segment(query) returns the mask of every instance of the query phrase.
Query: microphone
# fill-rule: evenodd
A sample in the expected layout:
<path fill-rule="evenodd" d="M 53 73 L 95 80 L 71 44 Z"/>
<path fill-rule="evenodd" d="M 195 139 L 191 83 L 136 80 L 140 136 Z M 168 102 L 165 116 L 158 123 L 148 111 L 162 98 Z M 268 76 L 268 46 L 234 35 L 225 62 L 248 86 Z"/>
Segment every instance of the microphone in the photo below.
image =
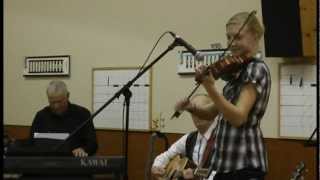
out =
<path fill-rule="evenodd" d="M 175 38 L 176 43 L 180 46 L 184 46 L 195 58 L 195 59 L 199 61 L 204 60 L 204 56 L 199 52 L 201 51 L 196 50 L 193 46 L 188 43 L 183 39 L 181 37 L 170 31 L 169 33 Z"/>

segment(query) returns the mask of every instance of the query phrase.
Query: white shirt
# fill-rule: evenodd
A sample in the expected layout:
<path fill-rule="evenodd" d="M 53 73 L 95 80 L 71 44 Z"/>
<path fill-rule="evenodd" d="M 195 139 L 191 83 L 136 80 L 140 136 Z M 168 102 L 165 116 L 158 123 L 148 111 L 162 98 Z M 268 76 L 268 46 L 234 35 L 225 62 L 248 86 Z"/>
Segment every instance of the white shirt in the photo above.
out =
<path fill-rule="evenodd" d="M 186 142 L 187 138 L 190 133 L 187 133 L 170 146 L 170 148 L 166 151 L 157 156 L 154 161 L 152 166 L 155 167 L 160 167 L 165 168 L 166 166 L 169 162 L 174 156 L 179 154 L 183 156 L 187 155 L 186 154 Z M 215 123 L 212 123 L 205 133 L 202 136 L 202 134 L 198 132 L 196 141 L 193 152 L 192 157 L 193 162 L 198 166 L 200 164 L 207 142 L 207 141 L 210 137 L 214 127 L 215 127 Z M 212 180 L 215 174 L 215 170 L 214 172 L 213 170 L 208 179 L 204 179 L 207 180 Z"/>

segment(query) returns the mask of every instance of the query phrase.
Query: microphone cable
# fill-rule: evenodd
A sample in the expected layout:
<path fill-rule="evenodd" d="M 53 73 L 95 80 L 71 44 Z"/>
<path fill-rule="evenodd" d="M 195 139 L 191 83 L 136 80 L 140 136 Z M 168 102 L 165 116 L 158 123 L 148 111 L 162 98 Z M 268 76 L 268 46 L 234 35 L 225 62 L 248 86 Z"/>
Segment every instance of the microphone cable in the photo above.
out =
<path fill-rule="evenodd" d="M 158 39 L 149 53 L 146 59 L 143 64 L 140 68 L 137 74 L 139 74 L 145 66 L 149 60 L 151 55 L 152 55 L 153 52 L 160 41 L 164 36 L 164 35 L 169 34 L 170 34 L 170 31 L 165 31 L 164 33 L 160 35 L 159 39 Z"/>

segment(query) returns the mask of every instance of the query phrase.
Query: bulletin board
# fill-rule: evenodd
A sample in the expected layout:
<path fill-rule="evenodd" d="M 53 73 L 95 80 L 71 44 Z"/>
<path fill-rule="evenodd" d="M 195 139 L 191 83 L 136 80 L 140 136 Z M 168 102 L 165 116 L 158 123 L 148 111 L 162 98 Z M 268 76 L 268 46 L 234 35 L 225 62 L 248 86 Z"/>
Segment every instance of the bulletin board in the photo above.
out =
<path fill-rule="evenodd" d="M 312 64 L 287 64 L 283 63 L 285 64 L 280 64 L 280 82 L 279 86 L 280 104 L 280 112 L 279 135 L 281 138 L 298 139 L 308 139 L 316 127 L 317 125 L 317 118 L 316 120 L 317 109 L 316 102 L 317 104 L 316 79 L 317 74 L 316 69 L 316 65 Z"/>
<path fill-rule="evenodd" d="M 138 68 L 132 68 L 95 68 L 92 70 L 93 84 L 93 94 L 92 111 L 95 112 L 106 103 L 109 99 L 113 97 L 115 93 L 123 87 L 130 80 L 135 77 L 139 70 Z M 135 130 L 148 131 L 151 125 L 150 121 L 151 117 L 151 69 L 145 73 L 131 86 L 130 91 L 132 92 L 132 96 L 130 100 L 129 123 L 129 130 Z M 120 97 L 116 99 L 102 110 L 94 119 L 95 128 L 100 129 L 113 129 L 117 130 L 126 128 L 125 121 L 125 117 L 124 96 L 120 94 Z"/>

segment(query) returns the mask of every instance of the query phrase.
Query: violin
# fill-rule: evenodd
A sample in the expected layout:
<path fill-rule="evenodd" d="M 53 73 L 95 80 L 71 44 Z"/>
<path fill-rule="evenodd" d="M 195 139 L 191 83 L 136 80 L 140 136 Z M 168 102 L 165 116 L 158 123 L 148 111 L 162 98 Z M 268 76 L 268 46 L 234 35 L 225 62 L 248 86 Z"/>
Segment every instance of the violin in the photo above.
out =
<path fill-rule="evenodd" d="M 208 66 L 206 72 L 205 70 L 205 74 L 208 74 L 210 70 L 212 74 L 212 75 L 216 80 L 226 74 L 231 74 L 238 71 L 240 68 L 249 63 L 252 59 L 253 58 L 245 58 L 238 56 L 233 56 L 229 55 L 227 56 L 226 56 L 220 60 Z M 201 82 L 200 78 L 201 74 L 200 76 L 196 76 L 195 78 L 197 82 Z"/>
<path fill-rule="evenodd" d="M 252 61 L 252 58 L 246 58 L 238 56 L 234 56 L 228 55 L 230 56 L 226 56 L 218 61 L 208 66 L 204 74 L 208 76 L 210 70 L 212 75 L 217 81 L 217 79 L 222 78 L 223 80 L 227 80 L 229 78 L 225 77 L 222 76 L 226 75 L 229 75 L 235 72 L 236 72 L 242 67 Z M 202 75 L 196 75 L 195 78 L 197 85 L 189 95 L 187 98 L 190 99 L 190 98 L 199 87 L 201 83 Z M 181 112 L 177 111 L 175 111 L 173 115 L 172 115 L 170 119 L 172 119 L 180 116 Z"/>

